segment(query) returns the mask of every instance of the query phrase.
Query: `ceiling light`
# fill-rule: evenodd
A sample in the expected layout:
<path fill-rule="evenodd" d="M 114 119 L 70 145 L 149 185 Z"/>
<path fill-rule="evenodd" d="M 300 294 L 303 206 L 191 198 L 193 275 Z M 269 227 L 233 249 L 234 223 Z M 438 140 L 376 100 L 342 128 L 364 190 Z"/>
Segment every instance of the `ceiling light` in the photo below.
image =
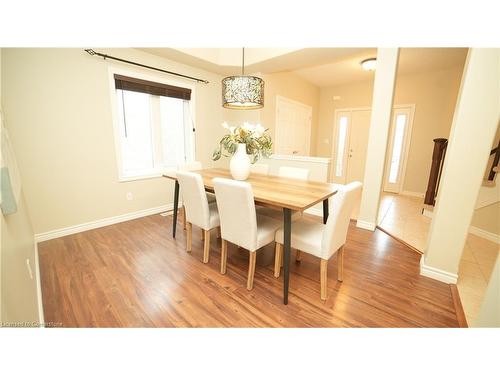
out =
<path fill-rule="evenodd" d="M 243 47 L 242 66 L 242 74 L 238 76 L 231 76 L 227 77 L 222 80 L 222 95 L 223 107 L 231 109 L 258 109 L 264 107 L 264 82 L 261 78 L 253 76 L 244 76 L 244 49 Z"/>
<path fill-rule="evenodd" d="M 376 58 L 369 58 L 364 60 L 360 63 L 362 67 L 365 71 L 374 71 L 376 68 L 376 62 L 377 64 Z"/>

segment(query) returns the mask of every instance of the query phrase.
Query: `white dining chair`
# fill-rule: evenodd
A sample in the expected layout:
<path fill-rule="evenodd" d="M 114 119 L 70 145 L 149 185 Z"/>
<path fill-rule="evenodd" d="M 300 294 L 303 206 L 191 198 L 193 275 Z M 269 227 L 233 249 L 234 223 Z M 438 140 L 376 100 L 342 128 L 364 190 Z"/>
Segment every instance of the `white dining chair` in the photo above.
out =
<path fill-rule="evenodd" d="M 333 254 L 337 252 L 338 266 L 337 280 L 342 281 L 343 277 L 343 263 L 344 247 L 346 240 L 351 214 L 357 201 L 359 200 L 362 184 L 359 182 L 353 182 L 349 184 L 341 186 L 336 194 L 329 199 L 329 210 L 330 214 L 327 220 L 326 224 L 305 220 L 300 220 L 293 223 L 291 235 L 291 247 L 310 254 L 320 258 L 321 300 L 327 300 L 327 271 L 328 261 Z M 276 231 L 275 268 L 275 277 L 279 277 L 283 248 L 283 230 Z"/>
<path fill-rule="evenodd" d="M 300 180 L 308 180 L 309 174 L 309 170 L 304 168 L 289 167 L 281 166 L 278 171 L 278 177 L 292 178 Z M 268 216 L 277 219 L 282 219 L 283 215 L 282 211 L 271 208 L 265 207 L 257 207 L 257 214 Z M 302 212 L 292 212 L 292 221 L 296 221 L 302 217 Z M 297 258 L 300 259 L 300 252 L 297 253 Z"/>
<path fill-rule="evenodd" d="M 214 178 L 213 181 L 220 218 L 222 243 L 221 252 L 221 266 L 220 273 L 226 274 L 227 254 L 227 242 L 230 242 L 249 251 L 249 265 L 247 283 L 247 289 L 252 290 L 256 260 L 256 251 L 262 247 L 274 241 L 276 231 L 281 228 L 281 221 L 256 214 L 253 192 L 250 184 L 246 182 L 220 178 Z"/>
<path fill-rule="evenodd" d="M 220 226 L 219 216 L 216 202 L 210 203 L 209 204 L 202 179 L 200 175 L 196 173 L 187 171 L 177 171 L 177 178 L 183 193 L 184 205 L 185 209 L 187 226 L 186 241 L 186 250 L 191 253 L 192 245 L 192 224 L 202 228 L 204 241 L 203 263 L 208 263 L 209 259 L 210 241 L 210 230 Z"/>
<path fill-rule="evenodd" d="M 267 164 L 259 163 L 251 164 L 250 168 L 251 172 L 252 173 L 256 173 L 261 174 L 268 175 L 269 171 L 269 165 Z"/>
<path fill-rule="evenodd" d="M 310 171 L 308 170 L 310 169 L 303 168 L 289 167 L 285 166 L 281 166 L 278 171 L 278 176 L 283 177 L 290 178 L 294 178 L 304 180 L 308 180 Z"/>
<path fill-rule="evenodd" d="M 199 161 L 190 161 L 192 162 L 187 162 L 178 165 L 178 170 L 185 171 L 195 171 L 202 170 L 203 168 L 202 163 Z M 183 227 L 185 231 L 186 229 L 186 216 L 184 204 L 183 203 L 182 207 Z M 207 198 L 209 203 L 211 203 L 215 202 L 215 195 L 212 193 L 206 192 Z M 181 196 L 182 198 L 182 193 Z M 183 197 L 182 200 L 183 202 Z"/>

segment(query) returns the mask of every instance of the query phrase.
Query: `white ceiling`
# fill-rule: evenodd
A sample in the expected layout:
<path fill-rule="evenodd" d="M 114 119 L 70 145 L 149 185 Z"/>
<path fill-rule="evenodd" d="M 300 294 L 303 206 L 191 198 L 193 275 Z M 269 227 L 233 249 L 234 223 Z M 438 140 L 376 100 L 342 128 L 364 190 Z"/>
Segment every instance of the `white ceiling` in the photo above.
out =
<path fill-rule="evenodd" d="M 320 88 L 373 79 L 375 73 L 364 71 L 360 65 L 360 61 L 369 57 L 376 57 L 376 48 L 304 48 L 300 49 L 282 48 L 245 48 L 245 74 L 252 74 L 259 73 L 268 74 L 278 72 L 293 72 Z M 223 75 L 239 74 L 241 70 L 241 48 L 144 48 L 143 51 Z M 463 65 L 467 52 L 467 48 L 401 48 L 398 69 L 398 74 L 405 74 L 444 69 Z"/>
<path fill-rule="evenodd" d="M 363 48 L 245 48 L 245 74 L 265 73 L 265 74 L 283 71 L 292 71 L 303 68 L 337 61 L 364 50 Z M 242 48 L 140 48 L 143 51 L 223 75 L 241 74 L 242 54 Z"/>

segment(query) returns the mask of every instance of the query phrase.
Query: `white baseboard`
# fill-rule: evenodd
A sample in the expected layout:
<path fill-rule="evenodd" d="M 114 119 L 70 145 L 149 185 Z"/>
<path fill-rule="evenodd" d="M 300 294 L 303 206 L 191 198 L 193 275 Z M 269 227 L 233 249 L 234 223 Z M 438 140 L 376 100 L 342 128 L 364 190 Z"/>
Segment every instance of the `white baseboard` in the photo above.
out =
<path fill-rule="evenodd" d="M 416 197 L 418 197 L 423 198 L 425 195 L 425 193 L 409 191 L 405 191 L 405 190 L 398 193 L 401 195 Z"/>
<path fill-rule="evenodd" d="M 423 254 L 420 261 L 420 275 L 428 277 L 448 284 L 457 284 L 458 275 L 440 269 L 425 265 L 424 258 Z"/>
<path fill-rule="evenodd" d="M 129 213 L 112 217 L 101 219 L 94 221 L 54 230 L 42 233 L 35 234 L 35 242 L 37 243 L 77 233 L 110 225 L 142 217 L 156 214 L 173 209 L 173 203 Z"/>
<path fill-rule="evenodd" d="M 361 220 L 358 219 L 357 222 L 356 226 L 359 228 L 368 230 L 373 231 L 375 230 L 376 226 L 376 224 L 374 223 Z"/>
<path fill-rule="evenodd" d="M 425 208 L 423 208 L 423 210 L 422 215 L 431 219 L 433 218 L 433 211 L 429 210 Z"/>
<path fill-rule="evenodd" d="M 474 226 L 470 226 L 469 229 L 469 233 L 473 234 L 477 236 L 488 240 L 495 243 L 500 244 L 500 235 L 490 232 Z M 423 211 L 423 215 L 431 219 L 433 218 L 433 212 L 424 208 Z"/>
<path fill-rule="evenodd" d="M 37 299 L 39 322 L 41 328 L 45 327 L 44 313 L 43 306 L 42 291 L 41 287 L 40 270 L 39 261 L 38 246 L 36 240 L 34 244 L 35 250 L 34 248 L 35 256 L 35 271 L 36 281 Z"/>
<path fill-rule="evenodd" d="M 499 244 L 500 244 L 500 235 L 490 232 L 474 226 L 470 226 L 469 229 L 469 233 L 470 233 L 493 242 Z"/>

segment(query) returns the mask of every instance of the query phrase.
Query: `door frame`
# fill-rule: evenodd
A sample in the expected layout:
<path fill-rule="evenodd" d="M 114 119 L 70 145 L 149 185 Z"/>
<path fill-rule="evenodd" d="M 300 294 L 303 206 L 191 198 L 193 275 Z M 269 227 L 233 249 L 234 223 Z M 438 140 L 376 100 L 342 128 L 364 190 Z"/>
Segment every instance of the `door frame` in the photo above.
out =
<path fill-rule="evenodd" d="M 414 117 L 416 104 L 400 104 L 396 105 L 393 105 L 391 112 L 391 123 L 389 128 L 388 141 L 392 139 L 394 111 L 396 109 L 410 108 L 410 115 L 408 121 L 407 137 L 404 144 L 403 159 L 401 175 L 402 180 L 398 194 L 402 192 L 406 176 L 406 172 L 409 150 L 411 142 Z M 332 145 L 330 145 L 330 156 L 332 161 L 330 171 L 330 181 L 333 181 L 335 172 L 336 158 L 336 152 L 335 152 L 338 140 L 337 137 L 338 132 L 337 129 L 337 120 L 339 112 L 347 112 L 372 110 L 372 107 L 368 106 L 362 106 L 358 107 L 353 107 L 339 108 L 334 110 L 332 133 L 331 140 L 332 138 Z M 386 178 L 386 174 L 388 158 L 387 148 L 384 164 L 384 170 L 382 190 L 384 190 Z M 348 165 L 347 161 L 345 161 L 345 171 L 347 171 Z M 370 128 L 371 126 L 371 118 L 370 120 Z"/>
<path fill-rule="evenodd" d="M 307 155 L 305 156 L 310 156 L 311 143 L 312 121 L 313 107 L 301 102 L 279 95 L 276 95 L 275 108 L 275 140 L 274 144 L 275 148 L 275 154 L 278 148 L 281 130 L 278 121 L 279 105 L 278 105 L 280 101 L 288 102 L 290 104 L 297 105 L 302 107 L 306 109 L 310 112 L 310 118 L 308 130 L 306 133 Z"/>

